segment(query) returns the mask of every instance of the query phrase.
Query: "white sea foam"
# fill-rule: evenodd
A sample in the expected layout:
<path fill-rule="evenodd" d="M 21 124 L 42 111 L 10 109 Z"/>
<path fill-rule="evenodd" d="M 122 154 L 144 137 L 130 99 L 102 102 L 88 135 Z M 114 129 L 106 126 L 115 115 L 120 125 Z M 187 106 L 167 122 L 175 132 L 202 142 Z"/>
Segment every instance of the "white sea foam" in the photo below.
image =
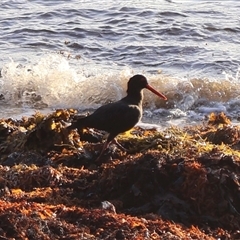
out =
<path fill-rule="evenodd" d="M 19 106 L 39 107 L 44 106 L 55 108 L 61 107 L 86 108 L 94 108 L 105 103 L 121 99 L 126 93 L 127 81 L 134 73 L 133 69 L 125 68 L 119 72 L 102 70 L 100 66 L 91 64 L 90 66 L 83 64 L 81 67 L 81 61 L 78 67 L 70 65 L 68 60 L 62 56 L 57 54 L 52 54 L 41 58 L 37 63 L 29 64 L 24 66 L 12 60 L 3 67 L 1 75 L 2 75 L 0 92 L 4 98 L 6 103 Z M 156 98 L 149 93 L 146 93 L 146 104 L 151 106 L 150 102 L 155 102 Z M 156 88 L 163 85 L 160 79 L 158 83 L 155 80 Z"/>
<path fill-rule="evenodd" d="M 3 117 L 11 115 L 14 108 L 18 117 L 21 113 L 32 112 L 37 109 L 44 110 L 58 108 L 76 108 L 81 110 L 94 109 L 102 105 L 112 101 L 117 101 L 126 95 L 127 81 L 133 75 L 139 73 L 143 74 L 148 78 L 149 82 L 153 87 L 162 92 L 168 97 L 168 101 L 164 101 L 153 94 L 149 90 L 144 90 L 144 115 L 145 119 L 152 119 L 152 122 L 159 123 L 163 120 L 183 122 L 187 119 L 200 119 L 211 112 L 225 112 L 231 115 L 239 115 L 238 107 L 239 105 L 240 84 L 238 74 L 231 78 L 229 76 L 222 80 L 206 79 L 196 79 L 178 78 L 158 73 L 154 74 L 150 74 L 143 71 L 138 71 L 125 66 L 119 71 L 114 68 L 94 64 L 94 62 L 87 62 L 83 60 L 73 64 L 66 58 L 59 54 L 49 54 L 42 57 L 36 62 L 23 65 L 13 60 L 4 65 L 1 72 L 0 85 L 0 110 Z M 9 108 L 9 112 L 5 109 Z"/>

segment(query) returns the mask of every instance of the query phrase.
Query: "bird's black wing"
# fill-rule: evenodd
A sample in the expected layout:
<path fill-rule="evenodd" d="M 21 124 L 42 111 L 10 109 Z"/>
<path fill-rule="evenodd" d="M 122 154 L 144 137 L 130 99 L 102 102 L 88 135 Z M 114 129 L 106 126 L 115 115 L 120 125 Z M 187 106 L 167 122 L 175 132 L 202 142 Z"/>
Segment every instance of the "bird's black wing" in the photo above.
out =
<path fill-rule="evenodd" d="M 121 101 L 111 103 L 103 106 L 98 109 L 92 114 L 88 116 L 85 122 L 88 122 L 88 126 L 86 123 L 86 126 L 95 128 L 109 132 L 113 132 L 120 133 L 128 130 L 135 126 L 138 121 L 140 120 L 141 116 L 141 109 L 136 105 L 131 105 Z"/>

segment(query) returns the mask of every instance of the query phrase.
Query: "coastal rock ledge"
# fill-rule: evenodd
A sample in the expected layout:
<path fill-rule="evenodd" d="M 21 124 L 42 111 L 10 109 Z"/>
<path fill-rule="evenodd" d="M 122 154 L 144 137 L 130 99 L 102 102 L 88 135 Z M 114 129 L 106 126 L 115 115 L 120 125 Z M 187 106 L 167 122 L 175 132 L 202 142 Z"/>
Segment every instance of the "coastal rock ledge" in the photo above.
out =
<path fill-rule="evenodd" d="M 223 113 L 210 115 L 208 121 L 198 125 L 184 128 L 172 127 L 161 131 L 136 127 L 130 131 L 118 136 L 118 141 L 128 152 L 124 152 L 113 145 L 103 155 L 100 162 L 95 163 L 105 137 L 105 133 L 94 129 L 68 130 L 66 126 L 74 119 L 81 117 L 75 109 L 60 109 L 48 115 L 44 115 L 38 112 L 32 116 L 19 119 L 0 119 L 0 239 L 137 239 L 240 239 L 240 127 L 233 125 Z"/>

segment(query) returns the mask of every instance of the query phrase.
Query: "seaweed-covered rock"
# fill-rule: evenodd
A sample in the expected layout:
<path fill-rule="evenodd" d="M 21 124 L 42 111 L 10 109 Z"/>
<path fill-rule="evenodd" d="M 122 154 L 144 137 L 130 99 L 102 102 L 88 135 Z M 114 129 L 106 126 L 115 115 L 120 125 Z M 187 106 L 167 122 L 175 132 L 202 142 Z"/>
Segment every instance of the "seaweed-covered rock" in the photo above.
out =
<path fill-rule="evenodd" d="M 137 127 L 126 133 L 118 136 L 118 140 L 129 152 L 124 152 L 120 149 L 112 147 L 102 156 L 102 163 L 96 164 L 94 160 L 101 150 L 105 133 L 95 129 L 69 130 L 65 128 L 73 119 L 78 117 L 76 110 L 58 110 L 46 116 L 38 113 L 30 117 L 25 117 L 20 120 L 6 119 L 0 120 L 0 239 L 186 239 L 228 239 L 239 239 L 240 219 L 240 154 L 238 150 L 239 140 L 239 127 L 231 125 L 230 120 L 223 114 L 211 114 L 208 123 L 192 127 L 180 128 L 172 127 L 160 132 L 155 129 L 144 129 Z"/>

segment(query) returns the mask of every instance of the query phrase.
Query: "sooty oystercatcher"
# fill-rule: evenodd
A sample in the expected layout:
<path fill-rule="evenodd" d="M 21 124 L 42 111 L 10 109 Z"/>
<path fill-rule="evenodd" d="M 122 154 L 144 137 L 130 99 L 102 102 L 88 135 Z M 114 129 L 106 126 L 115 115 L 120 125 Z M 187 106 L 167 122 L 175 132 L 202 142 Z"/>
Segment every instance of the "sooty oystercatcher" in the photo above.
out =
<path fill-rule="evenodd" d="M 142 75 L 135 75 L 129 79 L 128 84 L 127 92 L 127 96 L 116 102 L 110 103 L 102 106 L 96 110 L 90 115 L 76 120 L 72 122 L 71 126 L 67 127 L 70 129 L 76 128 L 81 129 L 87 127 L 94 128 L 108 132 L 109 134 L 100 154 L 96 161 L 98 161 L 107 147 L 113 140 L 119 147 L 123 148 L 114 138 L 119 134 L 129 130 L 135 126 L 142 117 L 142 113 L 143 89 L 145 88 L 149 90 L 166 101 L 167 99 L 163 94 L 159 92 L 149 85 L 146 78 Z"/>

